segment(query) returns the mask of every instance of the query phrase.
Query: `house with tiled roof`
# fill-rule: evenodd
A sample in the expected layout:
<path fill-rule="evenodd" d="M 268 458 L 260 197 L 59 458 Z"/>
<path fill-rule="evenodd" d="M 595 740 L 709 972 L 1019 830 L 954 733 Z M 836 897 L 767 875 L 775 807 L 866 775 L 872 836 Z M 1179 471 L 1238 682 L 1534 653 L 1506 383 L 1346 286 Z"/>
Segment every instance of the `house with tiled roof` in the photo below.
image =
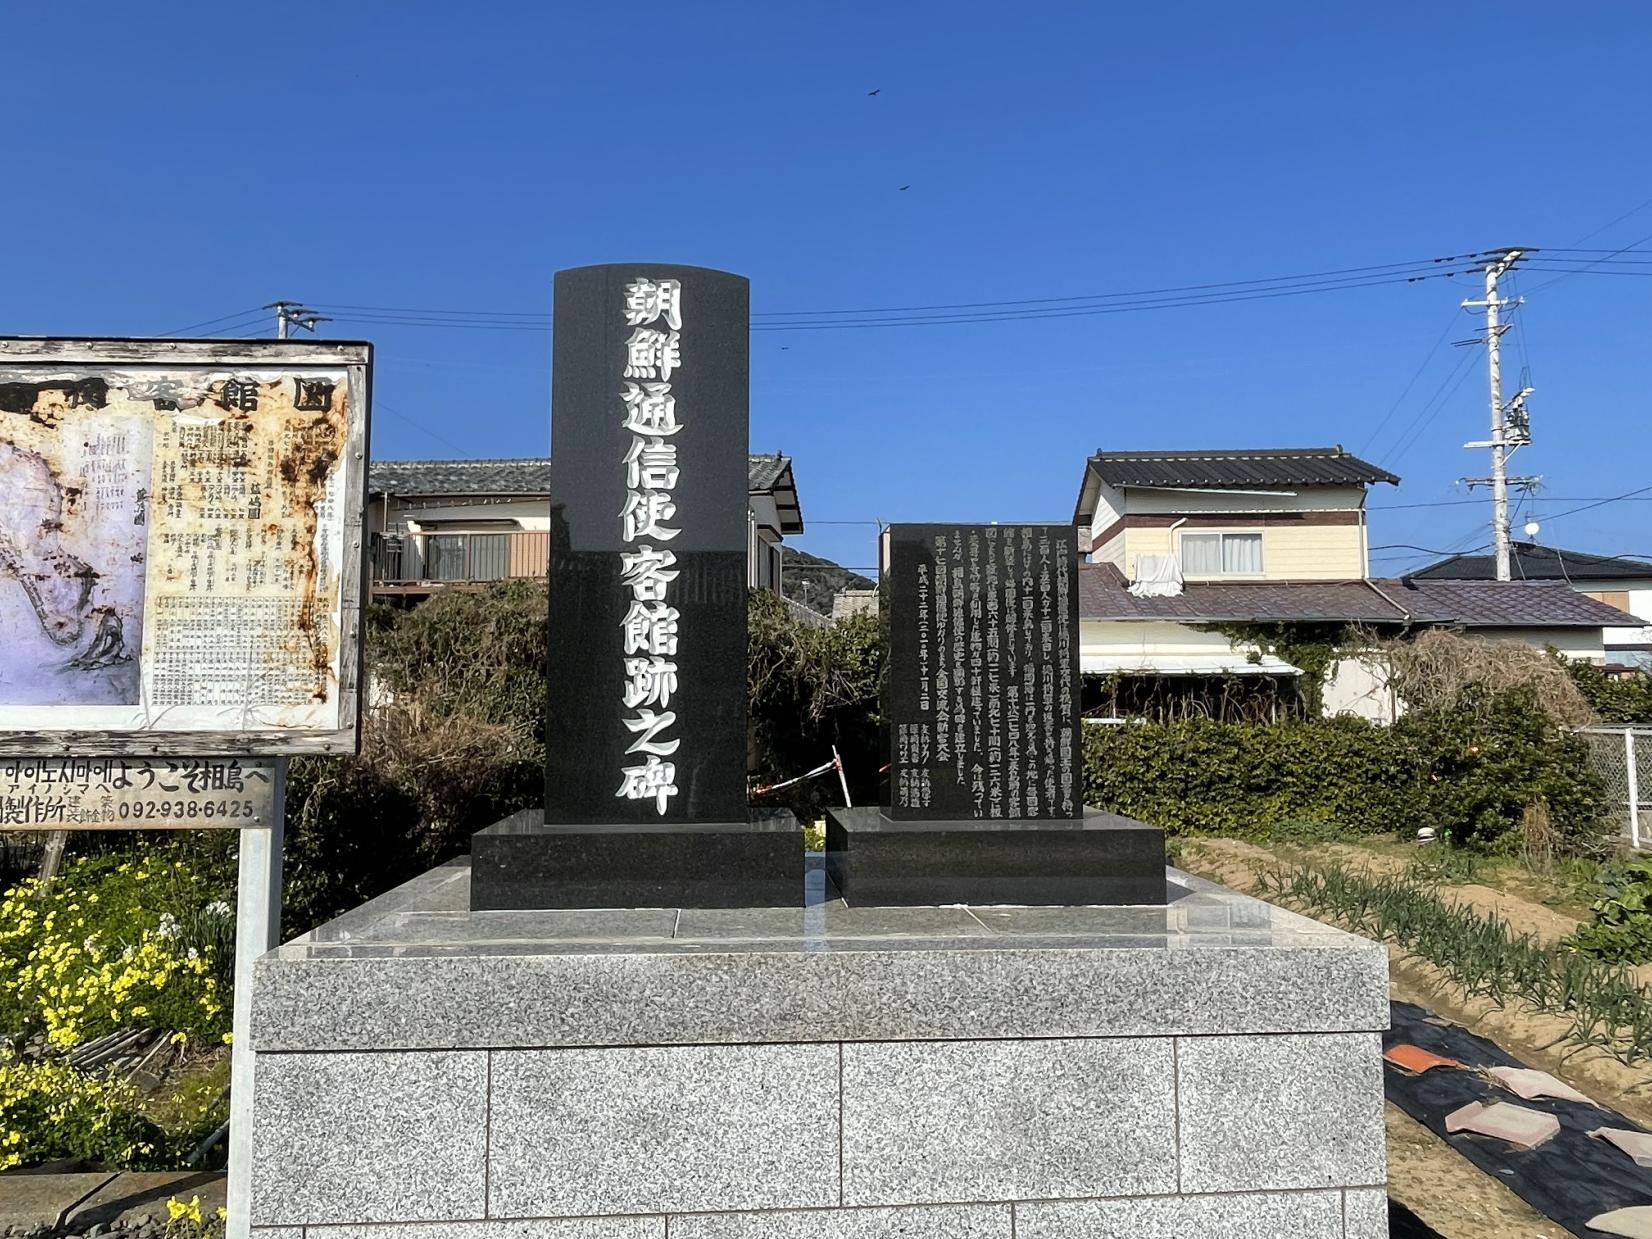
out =
<path fill-rule="evenodd" d="M 546 458 L 375 461 L 370 465 L 368 528 L 374 595 L 426 595 L 436 590 L 512 578 L 544 578 L 547 572 L 555 514 L 552 460 Z M 779 591 L 784 537 L 803 532 L 804 524 L 791 458 L 778 452 L 748 456 L 748 584 Z"/>
<path fill-rule="evenodd" d="M 1261 624 L 1330 634 L 1355 624 L 1388 634 L 1445 626 L 1490 639 L 1514 640 L 1598 662 L 1604 658 L 1603 633 L 1634 619 L 1609 602 L 1574 591 L 1566 582 L 1371 578 L 1368 569 L 1367 491 L 1373 485 L 1399 485 L 1398 477 L 1337 447 L 1285 449 L 1097 452 L 1087 460 L 1074 516 L 1085 556 L 1080 572 L 1081 671 L 1094 681 L 1291 680 L 1302 669 L 1234 634 Z M 1371 674 L 1347 659 L 1324 687 L 1324 708 L 1391 718 L 1393 701 L 1380 701 Z"/>
<path fill-rule="evenodd" d="M 1622 555 L 1603 555 L 1545 546 L 1530 541 L 1515 541 L 1511 548 L 1511 576 L 1518 580 L 1560 582 L 1589 597 L 1629 613 L 1638 623 L 1607 628 L 1603 635 L 1605 664 L 1609 667 L 1652 669 L 1652 562 Z M 1484 554 L 1462 554 L 1446 557 L 1412 573 L 1413 579 L 1437 581 L 1483 581 L 1496 579 L 1495 557 Z"/>

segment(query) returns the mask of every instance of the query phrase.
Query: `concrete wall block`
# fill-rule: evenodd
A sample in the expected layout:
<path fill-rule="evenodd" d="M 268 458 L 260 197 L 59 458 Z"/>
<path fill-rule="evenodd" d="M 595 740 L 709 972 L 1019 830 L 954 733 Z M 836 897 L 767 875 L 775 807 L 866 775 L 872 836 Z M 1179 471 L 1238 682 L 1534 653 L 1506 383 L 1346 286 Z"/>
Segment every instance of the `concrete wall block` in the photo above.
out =
<path fill-rule="evenodd" d="M 1193 1193 L 1382 1185 L 1386 1179 L 1380 1037 L 1374 1033 L 1177 1038 L 1181 1191 Z"/>
<path fill-rule="evenodd" d="M 460 1222 L 434 1225 L 428 1223 L 310 1227 L 303 1239 L 666 1239 L 666 1219 L 662 1216 Z M 289 1239 L 300 1239 L 296 1229 Z M 260 1239 L 259 1232 L 253 1231 L 253 1239 Z"/>
<path fill-rule="evenodd" d="M 1381 1188 L 1347 1189 L 1344 1193 L 1344 1213 L 1345 1239 L 1389 1239 L 1388 1199 L 1386 1190 Z"/>
<path fill-rule="evenodd" d="M 838 1048 L 834 1045 L 745 1045 L 493 1051 L 488 1200 L 492 1217 L 577 1216 L 813 1207 L 838 1204 Z"/>
<path fill-rule="evenodd" d="M 1030 1200 L 1176 1191 L 1172 1047 L 1169 1038 L 849 1044 L 843 1048 L 843 1160 L 845 1205 L 883 1205 L 940 1202 Z"/>
<path fill-rule="evenodd" d="M 860 1208 L 733 1214 L 716 1214 L 673 1217 L 670 1223 L 670 1239 L 1011 1239 L 1011 1207 L 1006 1204 L 902 1208 Z"/>
<path fill-rule="evenodd" d="M 484 1158 L 487 1106 L 487 1054 L 476 1051 L 453 1052 L 289 1054 L 259 1055 L 256 1067 L 253 1116 L 252 1221 L 258 1225 L 447 1220 L 484 1217 Z"/>
<path fill-rule="evenodd" d="M 1342 1199 L 1339 1191 L 1268 1194 L 1246 1194 L 1077 1201 L 1015 1205 L 1016 1239 L 1343 1239 Z"/>

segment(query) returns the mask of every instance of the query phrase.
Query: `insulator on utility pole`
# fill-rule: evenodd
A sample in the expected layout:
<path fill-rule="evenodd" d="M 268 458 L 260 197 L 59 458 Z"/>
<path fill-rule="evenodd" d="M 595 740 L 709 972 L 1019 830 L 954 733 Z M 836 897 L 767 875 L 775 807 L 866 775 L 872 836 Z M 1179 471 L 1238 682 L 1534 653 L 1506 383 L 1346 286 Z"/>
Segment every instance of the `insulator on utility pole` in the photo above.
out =
<path fill-rule="evenodd" d="M 307 308 L 302 303 L 291 301 L 279 300 L 268 304 L 263 308 L 276 310 L 277 339 L 288 339 L 290 327 L 300 327 L 313 333 L 317 324 L 333 320 Z"/>

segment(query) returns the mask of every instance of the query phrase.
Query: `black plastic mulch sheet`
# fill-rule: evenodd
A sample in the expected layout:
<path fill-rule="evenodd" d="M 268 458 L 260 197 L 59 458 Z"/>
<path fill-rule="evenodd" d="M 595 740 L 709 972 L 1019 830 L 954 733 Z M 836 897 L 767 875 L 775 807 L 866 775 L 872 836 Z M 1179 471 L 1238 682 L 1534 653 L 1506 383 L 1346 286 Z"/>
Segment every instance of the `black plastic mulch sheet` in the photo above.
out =
<path fill-rule="evenodd" d="M 1406 1206 L 1397 1201 L 1389 1199 L 1389 1239 L 1445 1239 L 1442 1235 L 1422 1221 Z"/>
<path fill-rule="evenodd" d="M 1541 1099 L 1527 1101 L 1472 1071 L 1441 1067 L 1412 1076 L 1384 1061 L 1386 1098 L 1543 1214 L 1582 1239 L 1600 1239 L 1604 1233 L 1587 1226 L 1588 1219 L 1617 1208 L 1652 1205 L 1652 1169 L 1641 1169 L 1631 1158 L 1603 1140 L 1590 1138 L 1587 1133 L 1601 1126 L 1647 1130 L 1614 1111 L 1575 1102 Z M 1446 1023 L 1414 1004 L 1391 1002 L 1391 1030 L 1383 1035 L 1384 1050 L 1398 1044 L 1410 1044 L 1474 1067 L 1525 1066 L 1493 1043 L 1457 1025 Z M 1552 1140 L 1532 1151 L 1498 1139 L 1465 1132 L 1448 1134 L 1443 1126 L 1446 1115 L 1473 1101 L 1511 1103 L 1557 1116 L 1562 1129 Z"/>

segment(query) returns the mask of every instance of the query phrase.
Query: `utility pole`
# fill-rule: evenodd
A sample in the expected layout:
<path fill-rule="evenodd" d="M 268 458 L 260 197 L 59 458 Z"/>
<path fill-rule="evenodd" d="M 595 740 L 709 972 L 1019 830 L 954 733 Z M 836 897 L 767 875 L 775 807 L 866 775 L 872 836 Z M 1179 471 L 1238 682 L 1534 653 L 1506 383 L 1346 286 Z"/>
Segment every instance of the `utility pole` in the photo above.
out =
<path fill-rule="evenodd" d="M 1464 309 L 1485 309 L 1490 405 L 1490 440 L 1465 444 L 1466 448 L 1489 448 L 1491 452 L 1491 477 L 1464 479 L 1470 487 L 1489 483 L 1492 493 L 1496 580 L 1511 580 L 1511 546 L 1508 495 L 1507 461 L 1514 450 L 1530 441 L 1529 418 L 1523 404 L 1533 389 L 1526 387 L 1506 405 L 1502 398 L 1500 338 L 1513 324 L 1500 321 L 1500 310 L 1521 304 L 1521 300 L 1505 300 L 1498 297 L 1498 281 L 1523 257 L 1533 251 L 1529 248 L 1512 247 L 1488 253 L 1485 271 L 1485 299 L 1461 302 Z M 1535 486 L 1537 478 L 1516 478 L 1515 485 Z"/>
<path fill-rule="evenodd" d="M 290 327 L 298 327 L 314 333 L 316 324 L 333 320 L 329 317 L 321 315 L 298 302 L 279 300 L 263 307 L 276 310 L 276 339 L 289 339 Z"/>

